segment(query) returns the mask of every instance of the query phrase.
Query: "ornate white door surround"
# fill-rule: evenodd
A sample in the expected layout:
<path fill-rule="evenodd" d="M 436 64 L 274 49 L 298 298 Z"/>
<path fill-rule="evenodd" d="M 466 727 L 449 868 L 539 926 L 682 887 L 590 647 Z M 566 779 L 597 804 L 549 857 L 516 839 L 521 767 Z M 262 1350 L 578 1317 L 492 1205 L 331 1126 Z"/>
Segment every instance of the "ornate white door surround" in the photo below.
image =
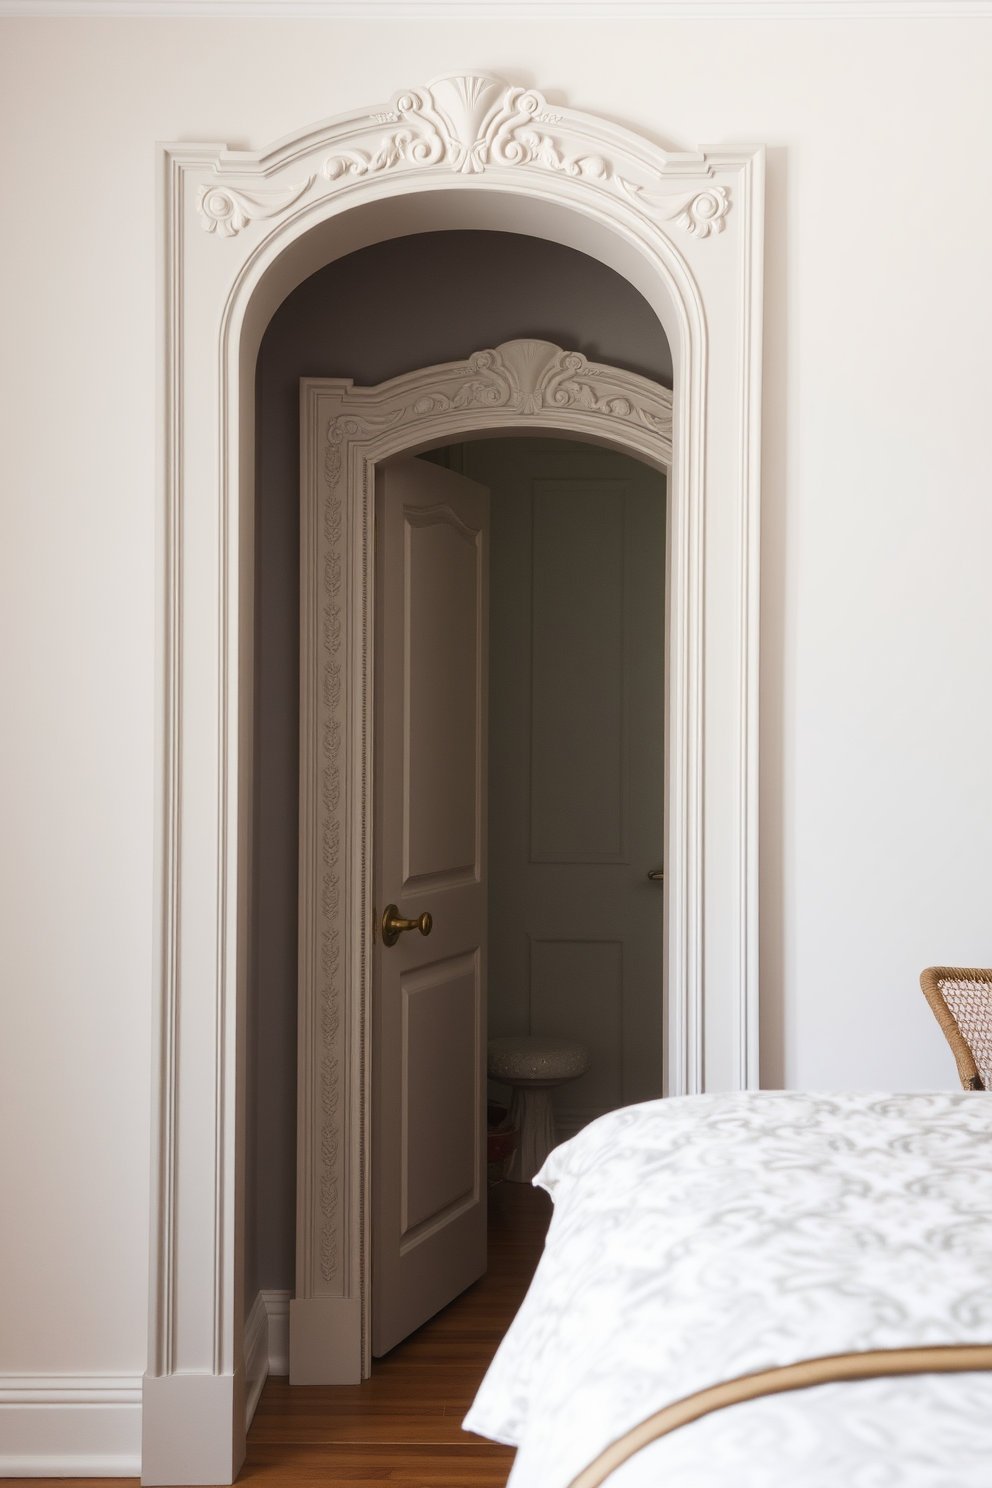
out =
<path fill-rule="evenodd" d="M 254 372 L 260 338 L 277 304 L 311 272 L 358 247 L 408 232 L 485 227 L 545 237 L 600 258 L 635 284 L 662 320 L 673 348 L 675 374 L 670 480 L 667 970 L 670 1093 L 756 1084 L 756 807 L 758 472 L 763 161 L 761 150 L 734 146 L 676 154 L 606 120 L 547 104 L 538 92 L 488 77 L 459 75 L 396 94 L 390 104 L 317 124 L 259 154 L 178 143 L 161 150 L 160 451 L 163 544 L 159 966 L 156 1019 L 149 1359 L 143 1394 L 143 1480 L 150 1484 L 231 1483 L 245 1451 L 242 1307 L 243 1034 L 250 861 Z M 368 553 L 352 547 L 325 618 L 339 650 L 350 768 L 362 755 L 358 728 L 369 703 L 354 693 L 366 638 L 343 627 L 356 586 L 366 581 Z M 323 1110 L 364 1085 L 351 1029 L 347 1071 L 329 1064 L 314 1095 Z M 353 925 L 359 858 L 353 821 L 340 845 L 340 889 Z M 341 985 L 356 1006 L 363 968 L 342 961 Z M 331 1184 L 315 1200 L 333 1210 L 341 1198 Z"/>
<path fill-rule="evenodd" d="M 343 380 L 305 379 L 302 386 L 301 517 L 300 885 L 297 1224 L 296 1289 L 290 1324 L 290 1383 L 356 1383 L 370 1371 L 368 1181 L 370 1066 L 364 1050 L 373 924 L 369 740 L 372 736 L 373 501 L 375 465 L 393 456 L 459 440 L 471 434 L 550 433 L 614 443 L 667 472 L 672 462 L 672 393 L 631 372 L 589 363 L 584 356 L 541 341 L 519 340 L 473 354 L 463 362 L 414 371 L 377 387 L 363 389 Z M 678 864 L 668 889 L 674 898 L 699 897 L 699 885 L 686 885 L 687 843 L 677 836 L 693 818 L 685 770 L 669 779 L 669 860 Z M 667 938 L 669 964 L 689 964 L 686 917 L 680 913 Z M 684 981 L 669 977 L 669 1022 L 689 1023 Z M 682 695 L 688 695 L 686 655 L 671 655 Z M 673 1052 L 668 1085 L 685 1088 L 683 1063 Z"/>

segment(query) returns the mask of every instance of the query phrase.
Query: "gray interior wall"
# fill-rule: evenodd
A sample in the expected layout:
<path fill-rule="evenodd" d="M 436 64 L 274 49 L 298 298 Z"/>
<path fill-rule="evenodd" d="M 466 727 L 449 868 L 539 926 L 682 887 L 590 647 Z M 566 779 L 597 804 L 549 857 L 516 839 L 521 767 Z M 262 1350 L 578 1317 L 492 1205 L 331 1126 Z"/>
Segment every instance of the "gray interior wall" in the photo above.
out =
<path fill-rule="evenodd" d="M 259 1288 L 292 1288 L 294 1275 L 295 1223 L 299 531 L 298 384 L 301 376 L 352 377 L 358 384 L 373 384 L 416 368 L 452 360 L 517 337 L 539 337 L 672 386 L 672 360 L 664 331 L 645 299 L 621 276 L 585 254 L 539 239 L 504 233 L 458 231 L 410 236 L 373 245 L 325 267 L 297 288 L 276 311 L 261 345 L 257 369 L 256 614 L 256 708 L 252 966 L 249 1011 L 245 1293 L 249 1307 Z"/>

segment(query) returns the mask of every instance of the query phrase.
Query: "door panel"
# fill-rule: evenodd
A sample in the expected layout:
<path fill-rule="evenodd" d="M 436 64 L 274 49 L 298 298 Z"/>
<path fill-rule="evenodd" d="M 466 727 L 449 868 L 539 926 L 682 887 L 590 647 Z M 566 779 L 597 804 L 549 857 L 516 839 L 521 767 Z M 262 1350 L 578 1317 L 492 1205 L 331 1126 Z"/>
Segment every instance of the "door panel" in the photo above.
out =
<path fill-rule="evenodd" d="M 531 776 L 531 862 L 613 862 L 623 860 L 625 771 L 624 648 L 625 486 L 619 481 L 534 481 L 533 514 Z"/>
<path fill-rule="evenodd" d="M 535 1035 L 573 1037 L 586 1045 L 594 1055 L 589 1072 L 568 1086 L 569 1109 L 604 1111 L 623 1105 L 623 944 L 620 940 L 536 939 L 530 940 L 530 1032 Z"/>
<path fill-rule="evenodd" d="M 373 961 L 372 1332 L 374 1355 L 386 1353 L 483 1273 L 486 1263 L 485 1125 L 483 1119 L 487 965 L 486 780 L 488 573 L 488 492 L 464 477 L 419 459 L 403 459 L 381 468 L 377 479 L 376 833 L 376 916 L 393 903 L 402 919 L 433 916 L 432 932 L 405 931 L 389 946 L 378 931 Z"/>
<path fill-rule="evenodd" d="M 468 873 L 478 876 L 481 744 L 479 733 L 479 532 L 462 524 L 448 504 L 404 512 L 406 588 L 406 651 L 404 673 L 406 704 L 404 887 L 412 887 L 415 881 Z"/>
<path fill-rule="evenodd" d="M 477 1054 L 480 1029 L 480 970 L 478 952 L 403 974 L 401 978 L 403 1027 L 402 1130 L 403 1151 L 401 1253 L 421 1235 L 426 1224 L 437 1220 L 456 1204 L 473 1199 L 481 1187 L 479 1120 L 481 1106 Z"/>

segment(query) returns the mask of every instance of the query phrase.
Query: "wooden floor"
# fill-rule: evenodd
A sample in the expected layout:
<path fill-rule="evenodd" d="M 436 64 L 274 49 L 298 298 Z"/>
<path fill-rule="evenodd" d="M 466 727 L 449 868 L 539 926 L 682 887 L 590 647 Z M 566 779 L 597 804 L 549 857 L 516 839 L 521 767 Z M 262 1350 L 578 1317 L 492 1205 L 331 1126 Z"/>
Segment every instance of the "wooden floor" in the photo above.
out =
<path fill-rule="evenodd" d="M 382 1360 L 374 1362 L 372 1377 L 360 1386 L 290 1387 L 286 1378 L 268 1378 L 248 1435 L 247 1456 L 237 1482 L 267 1488 L 313 1483 L 325 1488 L 361 1488 L 365 1485 L 400 1484 L 408 1488 L 504 1488 L 514 1451 L 461 1431 L 460 1423 L 498 1345 L 524 1295 L 539 1258 L 551 1212 L 549 1196 L 524 1184 L 504 1183 L 490 1190 L 489 1269 L 483 1278 Z M 91 1487 L 124 1488 L 137 1479 L 90 1480 Z M 40 1488 L 47 1479 L 7 1480 Z"/>
<path fill-rule="evenodd" d="M 526 1185 L 505 1182 L 490 1191 L 489 1268 L 485 1277 L 374 1366 L 371 1378 L 360 1386 L 290 1388 L 286 1379 L 268 1379 L 248 1435 L 248 1451 L 239 1482 L 253 1481 L 257 1488 L 279 1488 L 284 1483 L 318 1482 L 324 1488 L 394 1483 L 413 1488 L 504 1488 L 514 1452 L 461 1431 L 460 1424 L 491 1359 L 524 1294 L 540 1255 L 551 1209 L 549 1196 Z"/>

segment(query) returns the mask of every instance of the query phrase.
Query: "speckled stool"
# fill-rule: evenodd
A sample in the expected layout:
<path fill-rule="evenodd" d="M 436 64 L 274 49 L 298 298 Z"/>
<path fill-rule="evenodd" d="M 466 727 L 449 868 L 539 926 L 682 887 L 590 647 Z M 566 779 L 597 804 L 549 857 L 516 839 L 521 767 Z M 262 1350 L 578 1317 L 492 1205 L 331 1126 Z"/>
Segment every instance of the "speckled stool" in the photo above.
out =
<path fill-rule="evenodd" d="M 578 1042 L 559 1038 L 518 1036 L 490 1040 L 488 1047 L 488 1075 L 493 1080 L 512 1087 L 511 1124 L 519 1130 L 519 1140 L 506 1173 L 507 1179 L 528 1183 L 538 1171 L 557 1142 L 554 1112 L 550 1093 L 553 1088 L 586 1073 L 590 1062 L 589 1050 Z"/>

